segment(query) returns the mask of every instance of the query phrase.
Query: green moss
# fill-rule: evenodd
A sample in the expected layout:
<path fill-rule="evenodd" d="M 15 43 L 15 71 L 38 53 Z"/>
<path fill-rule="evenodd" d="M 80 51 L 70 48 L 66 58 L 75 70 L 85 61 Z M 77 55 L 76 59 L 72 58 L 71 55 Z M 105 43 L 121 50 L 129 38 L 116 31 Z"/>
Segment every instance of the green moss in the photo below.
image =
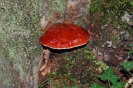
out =
<path fill-rule="evenodd" d="M 122 0 L 124 1 L 116 0 L 115 1 L 109 0 L 111 1 L 107 0 L 92 0 L 90 6 L 90 18 L 91 22 L 96 23 L 94 24 L 99 24 L 103 25 L 108 24 L 108 25 L 112 24 L 114 28 L 116 28 L 122 24 L 123 24 L 121 17 L 123 16 L 124 12 L 130 12 L 128 13 L 133 14 L 131 11 L 132 7 L 133 9 L 133 4 L 132 4 L 133 2 L 130 0 Z"/>
<path fill-rule="evenodd" d="M 107 67 L 101 63 L 102 62 L 97 61 L 91 49 L 87 49 L 83 48 L 85 49 L 79 49 L 75 52 L 73 54 L 64 56 L 64 57 L 60 62 L 59 60 L 60 68 L 56 71 L 54 71 L 49 74 L 48 75 L 48 80 L 49 84 L 56 88 L 64 88 L 68 86 L 71 88 L 73 86 L 77 86 L 78 84 L 78 88 L 88 88 L 90 87 L 92 83 L 97 81 L 97 75 L 100 71 L 104 70 L 102 69 Z M 44 83 L 45 84 L 42 83 L 40 86 L 40 88 L 43 88 L 43 84 L 44 85 L 46 84 Z"/>
<path fill-rule="evenodd" d="M 117 45 L 118 41 L 122 41 L 122 38 L 120 38 L 121 36 L 120 32 L 125 31 L 125 29 L 130 29 L 130 27 L 132 26 L 127 23 L 122 21 L 122 17 L 124 16 L 125 12 L 126 12 L 131 15 L 133 14 L 133 12 L 131 11 L 133 8 L 133 3 L 132 5 L 133 1 L 131 0 L 91 0 L 89 14 L 90 15 L 88 19 L 91 21 L 89 22 L 93 24 L 98 28 L 96 29 L 100 29 L 97 32 L 95 30 L 91 30 L 92 32 L 96 32 L 100 37 L 98 42 L 102 44 L 102 42 L 105 42 L 109 40 L 110 42 L 111 40 L 114 45 Z"/>

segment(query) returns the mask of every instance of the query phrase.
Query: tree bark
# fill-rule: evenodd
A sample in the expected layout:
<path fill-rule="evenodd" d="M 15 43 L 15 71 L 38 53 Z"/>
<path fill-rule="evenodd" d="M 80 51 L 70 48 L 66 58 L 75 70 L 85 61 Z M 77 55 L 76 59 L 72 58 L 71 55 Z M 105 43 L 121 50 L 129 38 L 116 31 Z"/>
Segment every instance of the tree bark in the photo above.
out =
<path fill-rule="evenodd" d="M 39 70 L 38 64 L 41 57 L 41 47 L 39 43 L 40 30 L 40 26 L 39 22 L 40 18 L 39 15 L 40 7 L 41 3 L 40 0 L 0 0 L 0 88 L 38 88 L 38 68 Z"/>

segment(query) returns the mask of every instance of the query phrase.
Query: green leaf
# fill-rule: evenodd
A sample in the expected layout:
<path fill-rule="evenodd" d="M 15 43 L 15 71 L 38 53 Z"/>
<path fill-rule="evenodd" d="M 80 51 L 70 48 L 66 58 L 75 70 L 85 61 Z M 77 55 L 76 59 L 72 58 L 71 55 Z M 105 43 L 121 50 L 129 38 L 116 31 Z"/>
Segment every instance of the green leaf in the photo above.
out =
<path fill-rule="evenodd" d="M 91 87 L 89 88 L 107 88 L 103 86 L 99 86 L 97 83 L 93 83 Z"/>
<path fill-rule="evenodd" d="M 71 88 L 80 88 L 76 85 Z"/>
<path fill-rule="evenodd" d="M 128 71 L 131 71 L 129 70 L 133 69 L 133 62 L 131 61 L 128 62 L 119 64 L 122 66 L 124 66 L 122 67 Z"/>
<path fill-rule="evenodd" d="M 70 88 L 67 86 L 65 87 L 63 88 Z"/>
<path fill-rule="evenodd" d="M 99 78 L 104 81 L 109 80 L 112 84 L 116 84 L 118 79 L 121 77 L 114 75 L 113 68 L 114 67 L 110 67 L 102 74 L 98 75 Z"/>
<path fill-rule="evenodd" d="M 113 24 L 114 28 L 118 28 L 118 25 L 115 21 Z"/>
<path fill-rule="evenodd" d="M 132 54 L 133 54 L 133 51 L 128 51 L 128 56 Z"/>
<path fill-rule="evenodd" d="M 116 84 L 111 86 L 110 88 L 123 88 L 125 84 L 124 82 L 120 82 L 116 83 Z"/>

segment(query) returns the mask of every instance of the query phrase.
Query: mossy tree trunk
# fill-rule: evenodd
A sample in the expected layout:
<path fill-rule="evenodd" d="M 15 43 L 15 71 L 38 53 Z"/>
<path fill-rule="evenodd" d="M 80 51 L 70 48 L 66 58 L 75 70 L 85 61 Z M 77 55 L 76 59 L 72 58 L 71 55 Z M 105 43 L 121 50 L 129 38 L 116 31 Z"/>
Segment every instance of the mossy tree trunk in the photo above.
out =
<path fill-rule="evenodd" d="M 41 53 L 41 47 L 39 43 L 40 30 L 39 19 L 40 21 L 39 13 L 39 9 L 41 4 L 40 0 L 0 0 L 0 88 L 39 88 L 37 87 L 38 83 L 37 84 L 38 76 L 38 63 L 40 59 Z"/>

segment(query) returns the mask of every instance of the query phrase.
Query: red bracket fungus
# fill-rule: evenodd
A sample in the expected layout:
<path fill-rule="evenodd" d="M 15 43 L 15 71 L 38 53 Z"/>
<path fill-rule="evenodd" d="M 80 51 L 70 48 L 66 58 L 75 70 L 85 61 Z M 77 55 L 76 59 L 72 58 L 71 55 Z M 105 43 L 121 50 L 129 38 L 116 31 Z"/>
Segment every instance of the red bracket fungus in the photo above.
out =
<path fill-rule="evenodd" d="M 49 28 L 48 29 L 40 38 L 40 43 L 44 46 L 48 47 L 52 49 L 59 49 L 57 50 L 64 49 L 69 49 L 80 46 L 85 45 L 88 41 L 90 37 L 89 33 L 83 28 L 77 25 L 68 23 L 57 23 L 55 24 Z M 42 71 L 44 69 L 46 72 L 41 73 L 43 72 L 40 73 L 44 76 L 50 71 L 50 70 L 46 68 L 46 64 L 43 64 L 42 66 L 41 61 L 43 61 L 42 59 L 40 62 L 40 71 Z M 46 49 L 45 54 L 45 61 L 47 64 L 49 57 L 49 53 L 50 53 L 49 49 Z"/>
<path fill-rule="evenodd" d="M 90 37 L 88 32 L 81 27 L 77 25 L 68 23 L 57 23 L 55 24 L 48 29 L 40 38 L 40 43 L 44 46 L 54 49 L 68 49 L 84 45 L 87 43 Z"/>

